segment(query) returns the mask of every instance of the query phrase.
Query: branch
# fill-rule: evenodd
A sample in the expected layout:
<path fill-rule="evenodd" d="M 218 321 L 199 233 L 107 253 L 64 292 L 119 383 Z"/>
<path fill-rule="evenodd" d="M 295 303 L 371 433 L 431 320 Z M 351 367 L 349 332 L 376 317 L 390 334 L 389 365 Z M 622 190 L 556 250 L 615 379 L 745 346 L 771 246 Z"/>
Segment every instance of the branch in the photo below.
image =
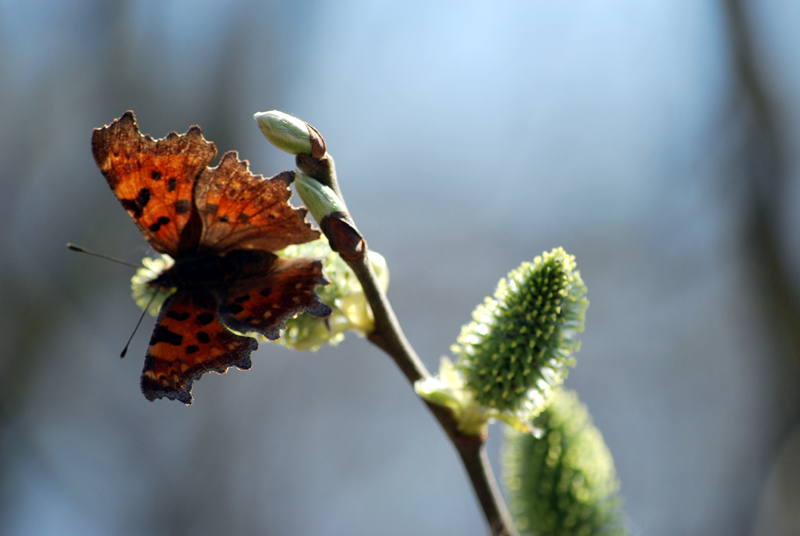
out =
<path fill-rule="evenodd" d="M 378 287 L 377 278 L 368 259 L 365 246 L 364 253 L 358 260 L 345 260 L 356 275 L 360 282 L 375 319 L 375 330 L 368 335 L 368 339 L 391 357 L 412 385 L 418 380 L 427 378 L 431 375 L 406 338 L 402 330 L 385 293 Z"/>
<path fill-rule="evenodd" d="M 417 381 L 432 377 L 406 338 L 385 294 L 378 286 L 376 276 L 368 259 L 366 243 L 347 212 L 339 211 L 327 215 L 319 222 L 332 247 L 353 270 L 361 284 L 375 319 L 375 328 L 367 338 L 391 357 L 412 385 Z M 490 528 L 492 536 L 516 536 L 517 534 L 493 473 L 485 449 L 485 443 L 488 436 L 468 437 L 459 434 L 455 418 L 447 408 L 426 402 L 429 409 L 436 418 L 458 451 Z M 308 155 L 298 155 L 296 161 L 298 168 L 304 173 L 334 190 L 341 199 L 332 158 L 327 155 L 318 159 Z"/>
<path fill-rule="evenodd" d="M 485 449 L 485 443 L 488 436 L 466 437 L 458 433 L 457 424 L 452 414 L 448 409 L 426 401 L 429 409 L 437 419 L 458 451 L 493 535 L 498 536 L 508 536 L 517 534 L 491 468 Z M 355 273 L 361 283 L 375 318 L 375 329 L 368 337 L 370 341 L 387 353 L 395 362 L 412 385 L 418 380 L 431 376 L 405 337 L 388 300 L 383 292 L 378 286 L 376 277 L 365 253 L 357 260 L 345 260 Z"/>
<path fill-rule="evenodd" d="M 758 70 L 756 49 L 748 29 L 745 4 L 742 0 L 725 0 L 726 20 L 735 71 L 738 76 L 741 90 L 752 111 L 754 123 L 749 125 L 750 129 L 747 149 L 754 160 L 747 172 L 752 192 L 747 198 L 751 205 L 745 221 L 744 238 L 749 249 L 747 253 L 754 281 L 771 337 L 776 343 L 773 351 L 781 377 L 778 385 L 783 421 L 780 426 L 780 440 L 785 441 L 800 417 L 800 397 L 796 388 L 800 372 L 800 303 L 792 282 L 791 270 L 787 267 L 781 244 L 781 202 L 786 195 L 787 171 L 779 126 L 780 110 L 770 99 L 767 83 Z"/>

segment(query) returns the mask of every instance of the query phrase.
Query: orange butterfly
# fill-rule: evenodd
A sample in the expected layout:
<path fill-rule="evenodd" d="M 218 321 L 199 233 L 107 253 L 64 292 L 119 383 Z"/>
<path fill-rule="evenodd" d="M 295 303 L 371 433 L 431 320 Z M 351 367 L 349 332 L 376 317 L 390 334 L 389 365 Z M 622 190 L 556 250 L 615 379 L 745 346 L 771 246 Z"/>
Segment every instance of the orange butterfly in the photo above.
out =
<path fill-rule="evenodd" d="M 326 283 L 319 259 L 281 259 L 273 253 L 289 245 L 308 242 L 320 236 L 304 220 L 307 210 L 293 208 L 288 202 L 293 172 L 284 172 L 268 179 L 250 173 L 247 161 L 239 161 L 235 150 L 225 154 L 216 168 L 207 167 L 217 152 L 214 144 L 204 139 L 197 125 L 181 136 L 173 132 L 160 141 L 141 135 L 131 110 L 114 122 L 93 132 L 91 153 L 114 193 L 154 250 L 171 256 L 176 262 L 147 284 L 157 290 L 176 290 L 161 307 L 145 360 L 141 381 L 142 392 L 149 401 L 164 397 L 190 404 L 192 382 L 208 371 L 224 373 L 232 364 L 241 369 L 251 368 L 250 354 L 258 345 L 255 339 L 234 333 L 260 333 L 270 339 L 277 339 L 286 319 L 304 311 L 316 316 L 328 316 L 332 310 L 315 295 L 315 286 Z"/>

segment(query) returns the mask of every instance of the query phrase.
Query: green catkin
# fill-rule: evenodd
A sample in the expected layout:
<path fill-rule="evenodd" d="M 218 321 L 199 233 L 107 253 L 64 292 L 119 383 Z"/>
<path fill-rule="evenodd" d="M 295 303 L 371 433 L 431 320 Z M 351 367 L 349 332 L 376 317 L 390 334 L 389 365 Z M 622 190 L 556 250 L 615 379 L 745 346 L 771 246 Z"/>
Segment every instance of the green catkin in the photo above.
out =
<path fill-rule="evenodd" d="M 488 297 L 473 313 L 473 321 L 463 327 L 457 343 L 451 348 L 458 358 L 457 366 L 464 374 L 467 387 L 473 391 L 479 404 L 502 411 L 523 412 L 531 419 L 541 410 L 542 404 L 534 407 L 529 402 L 534 399 L 546 401 L 553 387 L 560 385 L 567 374 L 567 367 L 574 364 L 573 352 L 580 346 L 576 335 L 583 330 L 584 313 L 589 301 L 585 298 L 586 288 L 576 268 L 575 259 L 561 248 L 557 248 L 529 262 L 524 263 L 499 282 L 493 299 Z M 552 369 L 548 378 L 543 379 L 542 370 L 545 366 Z M 537 396 L 531 396 L 530 390 L 539 391 Z"/>
<path fill-rule="evenodd" d="M 571 536 L 577 534 L 589 536 L 622 536 L 628 534 L 624 521 L 618 483 L 612 457 L 599 431 L 592 423 L 588 411 L 574 392 L 559 390 L 554 395 L 551 404 L 537 418 L 535 423 L 544 433 L 539 437 L 509 429 L 503 455 L 504 474 L 510 495 L 510 506 L 517 527 L 522 534 L 534 534 L 538 536 Z"/>

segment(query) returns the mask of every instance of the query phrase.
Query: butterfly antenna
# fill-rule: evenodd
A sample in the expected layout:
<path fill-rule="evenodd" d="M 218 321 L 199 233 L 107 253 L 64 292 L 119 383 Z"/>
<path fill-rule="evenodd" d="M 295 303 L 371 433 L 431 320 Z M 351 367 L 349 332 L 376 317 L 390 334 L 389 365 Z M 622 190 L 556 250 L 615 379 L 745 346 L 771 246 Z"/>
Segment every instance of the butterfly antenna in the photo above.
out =
<path fill-rule="evenodd" d="M 93 256 L 101 258 L 127 266 L 137 269 L 139 268 L 139 266 L 117 259 L 106 255 L 90 251 L 80 246 L 71 243 L 67 243 L 67 246 L 70 250 L 87 254 Z"/>
<path fill-rule="evenodd" d="M 120 359 L 124 358 L 127 353 L 129 346 L 145 315 L 147 313 L 155 298 L 157 293 L 155 291 L 152 296 L 144 310 L 131 335 L 124 348 L 120 354 Z"/>

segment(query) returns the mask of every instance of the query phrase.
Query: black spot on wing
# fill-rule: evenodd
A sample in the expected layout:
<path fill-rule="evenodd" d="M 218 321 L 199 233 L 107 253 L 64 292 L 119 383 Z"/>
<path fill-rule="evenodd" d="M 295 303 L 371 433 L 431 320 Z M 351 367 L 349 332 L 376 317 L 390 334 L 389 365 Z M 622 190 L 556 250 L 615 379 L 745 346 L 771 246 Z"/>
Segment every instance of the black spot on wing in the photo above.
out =
<path fill-rule="evenodd" d="M 168 192 L 174 192 L 177 186 L 177 182 L 175 177 L 169 177 L 167 181 L 167 188 Z"/>
<path fill-rule="evenodd" d="M 166 316 L 169 318 L 179 321 L 183 321 L 187 320 L 190 316 L 190 313 L 187 312 L 179 313 L 173 310 L 169 310 L 171 311 L 168 311 Z"/>
<path fill-rule="evenodd" d="M 151 175 L 151 179 L 154 181 L 158 181 L 161 180 L 162 176 L 161 172 L 159 171 L 152 171 Z"/>
<path fill-rule="evenodd" d="M 171 331 L 163 325 L 158 325 L 155 329 L 150 341 L 150 347 L 158 343 L 165 343 L 174 346 L 181 346 L 183 338 L 180 334 L 175 333 Z"/>
<path fill-rule="evenodd" d="M 184 214 L 188 213 L 191 209 L 191 202 L 188 200 L 180 199 L 175 202 L 175 206 L 176 214 L 181 215 L 179 214 Z"/>
<path fill-rule="evenodd" d="M 120 200 L 123 206 L 128 212 L 132 213 L 135 218 L 140 218 L 144 208 L 152 197 L 152 193 L 149 188 L 144 187 L 140 190 L 136 198 L 132 200 L 130 199 L 122 199 Z"/>
<path fill-rule="evenodd" d="M 197 316 L 197 321 L 202 325 L 207 325 L 213 321 L 215 316 L 210 313 L 203 313 Z"/>
<path fill-rule="evenodd" d="M 170 218 L 163 216 L 161 216 L 155 223 L 150 226 L 149 225 L 149 230 L 153 232 L 157 232 L 160 228 L 162 225 L 166 225 L 170 223 Z"/>
<path fill-rule="evenodd" d="M 191 345 L 186 348 L 186 354 L 191 354 L 195 353 L 199 351 L 199 347 L 194 345 Z"/>
<path fill-rule="evenodd" d="M 196 334 L 197 340 L 205 344 L 210 342 L 210 338 L 208 334 L 202 331 L 201 331 Z"/>
<path fill-rule="evenodd" d="M 228 309 L 231 313 L 235 315 L 243 311 L 244 309 L 242 306 L 236 303 L 232 303 L 228 305 Z"/>

